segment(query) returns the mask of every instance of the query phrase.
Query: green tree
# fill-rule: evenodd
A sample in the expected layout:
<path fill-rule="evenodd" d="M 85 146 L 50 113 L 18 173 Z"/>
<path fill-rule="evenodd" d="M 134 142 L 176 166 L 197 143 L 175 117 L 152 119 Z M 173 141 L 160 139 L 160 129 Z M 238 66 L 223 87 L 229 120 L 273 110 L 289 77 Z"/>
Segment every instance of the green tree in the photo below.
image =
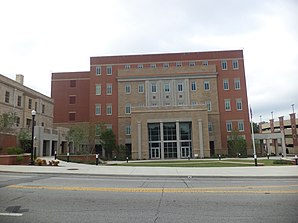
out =
<path fill-rule="evenodd" d="M 14 128 L 13 128 L 16 122 L 17 118 L 16 114 L 13 112 L 6 112 L 8 113 L 4 113 L 0 115 L 0 132 L 13 132 L 15 131 Z"/>
<path fill-rule="evenodd" d="M 18 137 L 20 144 L 21 148 L 26 152 L 30 152 L 32 147 L 31 136 L 28 132 L 28 131 L 23 129 L 19 132 Z"/>
<path fill-rule="evenodd" d="M 234 130 L 231 134 L 229 139 L 228 140 L 228 152 L 229 156 L 233 157 L 237 157 L 239 153 L 240 153 L 242 157 L 246 157 L 247 155 L 247 145 L 246 140 L 242 137 L 244 136 L 239 135 L 239 132 Z"/>
<path fill-rule="evenodd" d="M 76 151 L 80 153 L 84 153 L 86 151 L 82 151 L 85 149 L 82 149 L 82 144 L 88 144 L 88 133 L 89 129 L 87 126 L 83 125 L 74 125 L 76 126 L 72 126 L 69 131 L 67 137 L 68 141 L 73 141 L 75 150 Z"/>
<path fill-rule="evenodd" d="M 116 144 L 115 135 L 111 129 L 103 129 L 100 135 L 100 142 L 107 155 L 107 158 L 110 159 L 112 158 L 112 153 L 116 148 Z"/>

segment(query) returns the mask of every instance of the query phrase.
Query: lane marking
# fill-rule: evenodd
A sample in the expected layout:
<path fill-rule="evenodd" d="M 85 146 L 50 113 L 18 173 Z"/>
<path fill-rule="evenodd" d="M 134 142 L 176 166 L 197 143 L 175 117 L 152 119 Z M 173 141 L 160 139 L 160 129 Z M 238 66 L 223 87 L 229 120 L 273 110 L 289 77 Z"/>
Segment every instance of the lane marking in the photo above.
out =
<path fill-rule="evenodd" d="M 75 187 L 69 187 L 47 186 L 27 186 L 15 185 L 11 185 L 7 188 L 22 189 L 43 189 L 50 190 L 73 191 L 85 191 L 108 192 L 128 192 L 137 193 L 135 192 L 144 193 L 241 193 L 260 194 L 264 193 L 279 194 L 298 194 L 298 190 L 268 190 L 270 189 L 263 190 L 259 190 L 255 187 L 253 191 L 252 188 L 254 187 L 241 187 L 211 188 L 109 188 Z M 298 186 L 298 185 L 288 185 L 286 186 L 272 186 L 272 188 L 287 188 L 293 186 Z M 243 190 L 247 188 L 249 190 Z"/>
<path fill-rule="evenodd" d="M 8 216 L 19 217 L 24 215 L 21 213 L 0 213 L 0 216 Z"/>

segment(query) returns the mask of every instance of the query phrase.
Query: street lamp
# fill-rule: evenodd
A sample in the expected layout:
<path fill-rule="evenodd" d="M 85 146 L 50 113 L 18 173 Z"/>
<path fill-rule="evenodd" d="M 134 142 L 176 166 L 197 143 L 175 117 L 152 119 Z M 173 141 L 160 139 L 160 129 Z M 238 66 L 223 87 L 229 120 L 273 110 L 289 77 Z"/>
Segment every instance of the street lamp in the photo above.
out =
<path fill-rule="evenodd" d="M 33 109 L 31 113 L 32 115 L 32 136 L 31 141 L 32 145 L 31 152 L 31 158 L 30 165 L 34 165 L 34 159 L 33 155 L 34 149 L 34 122 L 36 114 L 36 111 L 34 110 Z"/>

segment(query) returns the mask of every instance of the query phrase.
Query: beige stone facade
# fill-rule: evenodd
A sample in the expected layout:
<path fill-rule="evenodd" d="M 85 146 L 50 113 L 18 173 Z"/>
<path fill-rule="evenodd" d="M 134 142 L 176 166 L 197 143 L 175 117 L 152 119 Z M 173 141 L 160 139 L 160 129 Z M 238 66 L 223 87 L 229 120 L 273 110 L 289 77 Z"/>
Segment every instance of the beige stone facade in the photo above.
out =
<path fill-rule="evenodd" d="M 221 148 L 220 131 L 220 123 L 217 86 L 217 75 L 215 66 L 210 66 L 183 67 L 161 68 L 143 68 L 140 74 L 140 69 L 118 70 L 118 119 L 119 127 L 118 131 L 119 139 L 119 144 L 131 144 L 132 159 L 151 159 L 156 158 L 160 159 L 169 158 L 186 158 L 186 153 L 192 157 L 210 157 L 210 139 L 212 139 L 213 147 Z M 151 144 L 149 137 L 148 129 L 151 122 L 159 127 L 160 135 L 153 149 L 158 149 L 157 155 L 152 153 Z M 162 129 L 169 123 L 175 126 L 175 139 L 171 140 L 165 140 L 165 131 Z M 191 134 L 189 142 L 185 142 L 181 139 L 181 134 L 182 128 L 179 126 L 184 124 L 191 126 Z M 166 145 L 175 143 L 173 147 L 168 149 L 170 151 L 175 150 L 174 155 L 167 154 Z M 183 150 L 188 149 L 187 153 Z M 182 146 L 187 143 L 187 146 Z"/>

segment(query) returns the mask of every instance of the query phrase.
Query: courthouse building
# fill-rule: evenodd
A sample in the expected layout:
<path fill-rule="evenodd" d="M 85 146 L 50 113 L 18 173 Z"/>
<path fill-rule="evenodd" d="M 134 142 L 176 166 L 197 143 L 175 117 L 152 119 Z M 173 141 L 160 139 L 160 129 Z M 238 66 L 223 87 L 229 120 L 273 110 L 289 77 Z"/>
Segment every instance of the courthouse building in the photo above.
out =
<path fill-rule="evenodd" d="M 90 71 L 57 73 L 52 73 L 52 97 L 55 101 L 54 114 L 54 125 L 69 127 L 76 124 L 85 124 L 92 123 L 96 125 L 103 123 L 115 133 L 118 144 L 124 144 L 133 159 L 162 159 L 196 157 L 200 158 L 214 156 L 218 154 L 228 154 L 227 141 L 231 132 L 236 129 L 247 141 L 250 146 L 251 140 L 243 54 L 242 50 L 228 51 L 196 52 L 113 56 L 90 57 Z M 253 152 L 248 150 L 249 155 Z"/>

